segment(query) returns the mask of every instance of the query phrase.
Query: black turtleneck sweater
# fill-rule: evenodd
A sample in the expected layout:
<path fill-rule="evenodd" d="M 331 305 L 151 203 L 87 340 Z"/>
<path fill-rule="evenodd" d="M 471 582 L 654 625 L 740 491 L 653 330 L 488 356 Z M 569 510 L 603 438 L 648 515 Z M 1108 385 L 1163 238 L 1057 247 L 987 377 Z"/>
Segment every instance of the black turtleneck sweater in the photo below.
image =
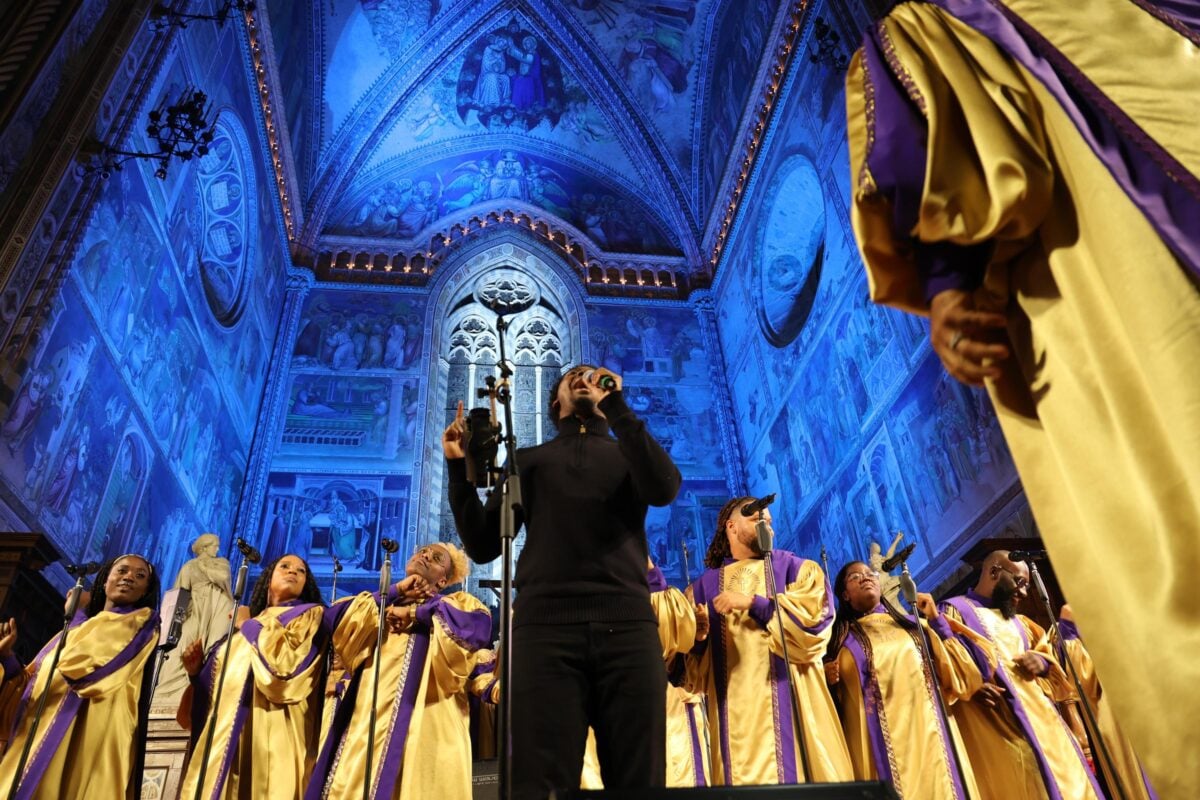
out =
<path fill-rule="evenodd" d="M 514 581 L 518 596 L 514 604 L 514 624 L 592 622 L 643 619 L 653 621 L 647 582 L 647 544 L 644 524 L 648 505 L 664 506 L 673 501 L 683 480 L 676 466 L 625 402 L 621 392 L 613 392 L 597 405 L 606 418 L 561 418 L 557 437 L 539 446 L 517 451 L 524 503 L 516 524 L 526 526 L 526 543 L 519 560 Z M 500 556 L 500 490 L 494 491 L 484 506 L 472 484 L 467 483 L 464 459 L 448 460 L 449 500 L 466 553 L 477 563 L 489 562 Z M 610 426 L 617 438 L 608 435 Z"/>

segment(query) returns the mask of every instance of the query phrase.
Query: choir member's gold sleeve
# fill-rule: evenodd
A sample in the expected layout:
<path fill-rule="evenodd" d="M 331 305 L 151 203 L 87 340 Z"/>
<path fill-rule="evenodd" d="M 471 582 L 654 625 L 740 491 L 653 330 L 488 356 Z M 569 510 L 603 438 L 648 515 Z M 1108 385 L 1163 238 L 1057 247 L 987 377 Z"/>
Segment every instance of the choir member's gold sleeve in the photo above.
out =
<path fill-rule="evenodd" d="M 104 667 L 129 647 L 154 612 L 147 608 L 126 613 L 103 611 L 70 630 L 55 675 L 49 675 L 51 652 L 47 651 L 38 670 L 32 663 L 24 672 L 5 683 L 3 697 L 6 706 L 2 715 L 10 720 L 28 682 L 33 681 L 28 701 L 0 767 L 0 792 L 7 796 L 30 727 L 37 700 L 49 680 L 49 692 L 45 712 L 40 720 L 30 758 L 36 758 L 44 747 L 56 749 L 33 796 L 37 800 L 57 800 L 71 798 L 124 798 L 130 778 L 137 735 L 138 707 L 144 669 L 152 654 L 158 637 L 152 637 L 123 665 L 104 677 L 69 689 L 65 679 L 81 680 Z M 47 736 L 56 712 L 70 693 L 78 695 L 85 702 L 60 740 L 48 741 Z"/>
<path fill-rule="evenodd" d="M 787 655 L 792 663 L 798 665 L 819 665 L 826 651 L 833 627 L 826 623 L 830 611 L 827 600 L 825 575 L 817 563 L 811 560 L 804 560 L 794 581 L 777 594 L 776 600 L 782 613 L 783 625 L 787 646 Z M 772 653 L 783 658 L 783 644 L 779 633 L 780 615 L 772 612 L 767 628 L 767 642 Z M 813 673 L 820 673 L 823 682 L 823 670 L 817 669 Z"/>
<path fill-rule="evenodd" d="M 696 620 L 694 608 L 688 596 L 672 586 L 660 591 L 652 592 L 650 596 L 652 607 L 657 621 L 659 636 L 662 647 L 664 662 L 673 659 L 677 654 L 689 652 L 695 644 Z"/>

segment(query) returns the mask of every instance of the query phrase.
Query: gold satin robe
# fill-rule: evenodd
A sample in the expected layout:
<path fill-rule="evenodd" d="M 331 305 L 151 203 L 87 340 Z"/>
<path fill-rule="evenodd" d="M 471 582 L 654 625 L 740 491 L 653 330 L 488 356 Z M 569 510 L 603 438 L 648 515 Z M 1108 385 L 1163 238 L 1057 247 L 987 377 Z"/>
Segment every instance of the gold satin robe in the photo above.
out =
<path fill-rule="evenodd" d="M 782 718 L 790 720 L 791 708 L 786 694 L 776 693 L 770 671 L 771 655 L 782 657 L 778 619 L 773 614 L 765 630 L 746 610 L 717 615 L 709 600 L 710 633 L 701 653 L 688 653 L 686 689 L 705 696 L 709 718 L 712 780 L 715 785 L 778 784 L 784 782 L 784 766 L 777 754 L 785 747 L 780 730 Z M 812 560 L 803 560 L 794 580 L 777 596 L 784 613 L 784 627 L 814 782 L 851 781 L 853 771 L 838 717 L 825 678 L 822 661 L 831 633 L 832 610 L 827 600 L 827 584 L 821 568 Z M 721 589 L 766 597 L 763 559 L 749 559 L 725 564 L 715 579 Z M 792 745 L 797 781 L 803 783 L 798 745 Z M 714 662 L 714 650 L 719 647 L 725 669 L 720 672 Z M 698 585 L 709 579 L 710 570 L 688 590 L 690 599 Z M 795 557 L 778 550 L 776 558 Z M 727 744 L 728 762 L 721 755 Z"/>
<path fill-rule="evenodd" d="M 467 686 L 473 670 L 479 664 L 476 652 L 450 632 L 435 614 L 423 669 L 411 668 L 416 637 L 407 632 L 398 634 L 388 632 L 383 645 L 376 716 L 374 753 L 371 766 L 373 787 L 377 785 L 385 748 L 393 724 L 395 707 L 407 681 L 419 681 L 400 764 L 401 772 L 389 800 L 470 800 L 472 775 Z M 337 750 L 323 796 L 335 800 L 361 800 L 366 766 L 365 757 L 374 671 L 374 626 L 378 611 L 371 611 L 371 637 L 355 651 L 343 654 L 344 662 L 351 671 L 361 668 L 361 681 L 349 725 Z M 442 596 L 442 601 L 463 611 L 487 614 L 486 607 L 470 594 L 458 592 Z"/>
<path fill-rule="evenodd" d="M 916 313 L 928 313 L 909 242 L 996 245 L 974 299 L 980 308 L 1007 311 L 1014 355 L 988 390 L 1063 589 L 1106 681 L 1106 690 L 1157 791 L 1164 798 L 1200 798 L 1200 769 L 1182 769 L 1200 749 L 1200 598 L 1193 586 L 1200 569 L 1200 382 L 1193 374 L 1200 359 L 1200 292 L 1141 208 L 1134 204 L 1046 86 L 987 37 L 932 4 L 913 2 L 893 7 L 882 24 L 889 66 L 927 123 L 925 176 L 914 230 L 894 230 L 891 204 L 878 193 L 867 163 L 871 152 L 890 144 L 888 125 L 876 124 L 874 90 L 887 75 L 867 75 L 861 51 L 853 58 L 846 77 L 853 225 L 874 300 Z M 1185 25 L 1157 18 L 1142 3 L 1114 0 L 1075 3 L 1058 0 L 999 0 L 995 4 L 1029 24 L 1150 140 L 1171 156 L 1191 179 L 1200 174 L 1200 139 L 1195 130 L 1195 101 L 1200 95 L 1200 35 Z M 1155 624 L 1127 625 L 1129 608 Z M 1149 653 L 1153 653 L 1154 680 L 1144 679 Z M 1195 235 L 1200 218 L 1179 223 Z"/>
<path fill-rule="evenodd" d="M 1020 724 L 1007 703 L 998 708 L 989 708 L 977 702 L 956 703 L 952 711 L 964 740 L 984 800 L 1009 800 L 1013 797 L 1048 798 L 1038 760 L 1032 748 L 1037 748 L 1047 761 L 1063 800 L 1100 800 L 1077 742 L 1055 704 L 1069 699 L 1072 693 L 1069 680 L 1056 660 L 1043 630 L 1031 620 L 1021 615 L 1006 620 L 997 609 L 975 606 L 976 614 L 984 626 L 996 671 L 1006 675 L 1035 735 L 1035 741 L 1029 743 Z M 1041 655 L 1049 667 L 1044 677 L 1028 680 L 1020 677 L 1012 667 L 1013 659 L 1028 649 Z M 946 605 L 942 611 L 951 621 L 968 627 L 957 609 Z M 1021 630 L 1033 647 L 1027 648 Z"/>
<path fill-rule="evenodd" d="M 317 713 L 319 694 L 323 692 L 324 653 L 318 655 L 307 667 L 289 679 L 280 678 L 295 672 L 312 650 L 327 609 L 318 605 L 282 626 L 277 618 L 290 610 L 287 606 L 269 607 L 255 618 L 263 624 L 257 652 L 238 631 L 234 636 L 220 701 L 202 797 L 211 798 L 222 775 L 225 756 L 230 747 L 236 713 L 244 692 L 250 692 L 250 708 L 243 728 L 232 746 L 236 748 L 219 797 L 228 800 L 297 800 L 305 792 L 318 750 L 321 722 Z M 377 616 L 375 597 L 367 592 L 345 601 L 350 603 L 333 632 L 331 645 L 336 652 L 358 651 L 375 636 Z M 211 715 L 207 715 L 205 725 L 199 734 L 180 791 L 180 798 L 194 798 Z M 212 656 L 213 675 L 218 674 L 225 651 L 223 642 Z"/>
<path fill-rule="evenodd" d="M 83 800 L 87 798 L 124 799 L 133 766 L 143 673 L 153 654 L 158 636 L 151 637 L 126 665 L 99 680 L 74 690 L 85 702 L 62 740 L 51 744 L 45 738 L 53 714 L 70 690 L 64 678 L 80 679 L 103 667 L 128 646 L 153 614 L 151 608 L 125 613 L 102 611 L 70 631 L 50 687 L 46 708 L 40 721 L 30 759 L 34 758 L 44 745 L 57 748 L 33 796 L 37 800 Z M 48 652 L 36 674 L 33 664 L 0 687 L 0 723 L 9 731 L 19 701 L 29 681 L 34 681 L 26 710 L 0 764 L 0 793 L 7 797 L 28 732 L 37 700 L 46 684 L 51 656 Z M 52 650 L 58 636 L 47 646 Z"/>
<path fill-rule="evenodd" d="M 929 684 L 922 654 L 913 632 L 903 628 L 886 612 L 866 614 L 857 620 L 869 643 L 869 656 L 880 694 L 865 701 L 855 658 L 845 645 L 839 649 L 837 659 L 840 678 L 836 686 L 845 736 L 856 780 L 880 780 L 867 717 L 867 704 L 873 705 L 878 715 L 893 784 L 899 797 L 914 800 L 955 800 L 960 796 L 953 781 L 954 755 L 947 747 L 939 720 L 940 712 Z M 944 640 L 930 631 L 930 651 L 947 706 L 968 701 L 982 685 L 982 676 L 968 651 L 955 639 Z M 962 767 L 962 778 L 972 799 L 980 796 L 966 751 L 952 716 L 948 722 Z"/>

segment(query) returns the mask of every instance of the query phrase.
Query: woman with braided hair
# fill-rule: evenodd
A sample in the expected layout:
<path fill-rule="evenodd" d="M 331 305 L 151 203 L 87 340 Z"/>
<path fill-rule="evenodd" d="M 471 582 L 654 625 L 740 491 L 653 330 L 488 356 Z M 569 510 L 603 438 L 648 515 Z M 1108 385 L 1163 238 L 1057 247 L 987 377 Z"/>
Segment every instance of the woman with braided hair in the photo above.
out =
<path fill-rule="evenodd" d="M 889 781 L 901 797 L 928 800 L 967 800 L 981 796 L 952 718 L 950 722 L 963 771 L 957 769 L 954 753 L 934 695 L 934 685 L 926 671 L 915 621 L 881 599 L 879 576 L 864 562 L 854 561 L 841 567 L 833 587 L 839 603 L 828 650 L 831 659 L 826 666 L 827 677 L 838 695 L 842 724 L 856 779 Z M 946 704 L 967 700 L 982 686 L 982 676 L 966 647 L 956 640 L 949 620 L 939 614 L 931 596 L 920 594 L 917 605 L 928 618 L 930 649 Z"/>
<path fill-rule="evenodd" d="M 833 605 L 824 574 L 817 563 L 778 549 L 772 552 L 773 580 L 778 593 L 774 599 L 768 599 L 763 554 L 757 549 L 756 518 L 740 513 L 753 498 L 741 497 L 729 501 L 719 514 L 717 529 L 706 556 L 707 571 L 688 588 L 697 616 L 696 646 L 685 656 L 687 690 L 707 697 L 712 755 L 712 776 L 714 785 L 790 784 L 806 781 L 790 710 L 788 669 L 793 673 L 811 771 L 808 780 L 820 782 L 849 781 L 853 772 L 821 664 L 831 632 Z M 789 663 L 784 660 L 776 603 L 780 606 Z M 761 515 L 769 526 L 770 512 L 764 509 Z"/>
<path fill-rule="evenodd" d="M 0 796 L 9 796 L 42 691 L 48 691 L 47 701 L 15 795 L 23 800 L 64 800 L 87 797 L 139 798 L 142 772 L 138 767 L 147 725 L 151 658 L 158 638 L 159 577 L 151 564 L 140 555 L 128 554 L 105 563 L 97 574 L 93 590 L 84 607 L 76 612 L 55 670 L 51 675 L 49 667 L 61 633 L 52 638 L 29 666 L 23 668 L 12 653 L 18 633 L 13 619 L 0 625 L 0 726 L 14 732 L 0 766 Z"/>

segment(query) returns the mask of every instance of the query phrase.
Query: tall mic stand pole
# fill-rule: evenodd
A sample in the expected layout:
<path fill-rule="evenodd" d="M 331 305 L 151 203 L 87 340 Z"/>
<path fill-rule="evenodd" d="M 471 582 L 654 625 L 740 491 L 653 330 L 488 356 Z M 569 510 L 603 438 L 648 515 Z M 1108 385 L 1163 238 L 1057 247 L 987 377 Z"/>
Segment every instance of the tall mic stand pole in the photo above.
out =
<path fill-rule="evenodd" d="M 899 581 L 900 591 L 912 608 L 917 625 L 921 656 L 930 679 L 932 690 L 936 697 L 936 708 L 940 716 L 943 729 L 947 738 L 963 796 L 967 800 L 972 800 L 957 742 L 954 737 L 946 704 L 937 670 L 931 654 L 930 633 L 922 621 L 923 616 L 917 607 L 917 587 L 908 569 L 907 560 L 901 562 L 902 571 Z"/>
<path fill-rule="evenodd" d="M 513 373 L 507 362 L 505 343 L 505 333 L 510 326 L 498 312 L 496 324 L 498 334 L 500 379 L 494 389 L 496 399 L 504 408 L 504 440 L 507 457 L 507 467 L 501 488 L 500 534 L 502 569 L 499 634 L 500 640 L 500 670 L 504 678 L 500 683 L 497 741 L 500 762 L 499 787 L 499 800 L 511 800 L 513 791 L 511 741 L 513 704 L 512 699 L 513 652 L 512 631 L 513 544 L 517 534 L 516 515 L 523 505 L 523 499 L 511 402 L 510 379 Z"/>
<path fill-rule="evenodd" d="M 162 669 L 168 654 L 176 648 L 181 637 L 182 627 L 190 602 L 190 591 L 185 589 L 177 589 L 180 594 L 176 596 L 176 602 L 168 628 L 166 638 L 156 649 L 156 658 L 149 691 L 152 697 L 157 687 Z M 180 602 L 183 594 L 187 594 L 187 602 Z"/>
<path fill-rule="evenodd" d="M 1059 658 L 1064 664 L 1071 677 L 1090 732 L 1094 732 L 1095 750 L 1103 761 L 1101 772 L 1107 776 L 1112 776 L 1112 783 L 1119 800 L 1126 800 L 1126 795 L 1117 778 L 1114 762 L 1102 736 L 1090 700 L 1084 690 L 1073 661 L 1069 658 L 1056 615 L 1054 614 L 1048 593 L 1034 558 L 1027 558 L 1025 562 L 1029 568 L 1033 584 L 1050 620 L 1051 638 L 1055 643 Z M 1105 783 L 1109 782 L 1106 776 Z"/>
<path fill-rule="evenodd" d="M 37 704 L 14 775 L 13 781 L 8 794 L 8 800 L 14 800 L 18 792 L 41 718 L 46 708 L 50 686 L 67 639 L 70 627 L 76 613 L 83 588 L 83 579 L 95 565 L 89 563 L 70 568 L 69 571 L 76 575 L 76 582 L 69 592 L 65 609 L 64 626 L 54 651 L 46 679 Z"/>
<path fill-rule="evenodd" d="M 388 591 L 391 584 L 391 555 L 398 550 L 398 542 L 389 538 L 383 538 L 380 543 L 385 555 L 380 574 L 377 636 L 374 656 L 372 698 L 370 707 L 366 754 L 363 783 L 363 800 L 370 800 L 373 773 L 372 766 L 375 743 L 375 734 L 382 651 L 385 633 Z"/>
<path fill-rule="evenodd" d="M 343 566 L 338 558 L 335 556 L 333 559 L 333 572 L 331 590 L 331 605 L 337 598 L 336 592 L 337 588 L 338 574 L 343 570 Z"/>
<path fill-rule="evenodd" d="M 261 553 L 239 536 L 236 541 L 236 545 L 242 557 L 236 577 L 234 592 L 235 602 L 230 614 L 230 619 L 224 646 L 220 672 L 210 710 L 200 771 L 193 800 L 201 800 L 204 790 L 205 780 L 214 741 L 215 729 L 220 701 L 229 660 L 238 612 L 244 598 L 248 570 L 250 564 L 258 564 L 261 560 Z"/>
<path fill-rule="evenodd" d="M 759 509 L 755 526 L 758 546 L 764 557 L 764 574 L 768 600 L 773 601 L 775 606 L 776 620 L 779 627 L 784 666 L 789 686 L 789 696 L 796 739 L 799 749 L 804 783 L 812 783 L 812 775 L 809 755 L 805 738 L 801 712 L 797 696 L 797 689 L 788 650 L 781 607 L 777 599 L 773 568 L 773 537 L 764 517 L 764 509 Z"/>

